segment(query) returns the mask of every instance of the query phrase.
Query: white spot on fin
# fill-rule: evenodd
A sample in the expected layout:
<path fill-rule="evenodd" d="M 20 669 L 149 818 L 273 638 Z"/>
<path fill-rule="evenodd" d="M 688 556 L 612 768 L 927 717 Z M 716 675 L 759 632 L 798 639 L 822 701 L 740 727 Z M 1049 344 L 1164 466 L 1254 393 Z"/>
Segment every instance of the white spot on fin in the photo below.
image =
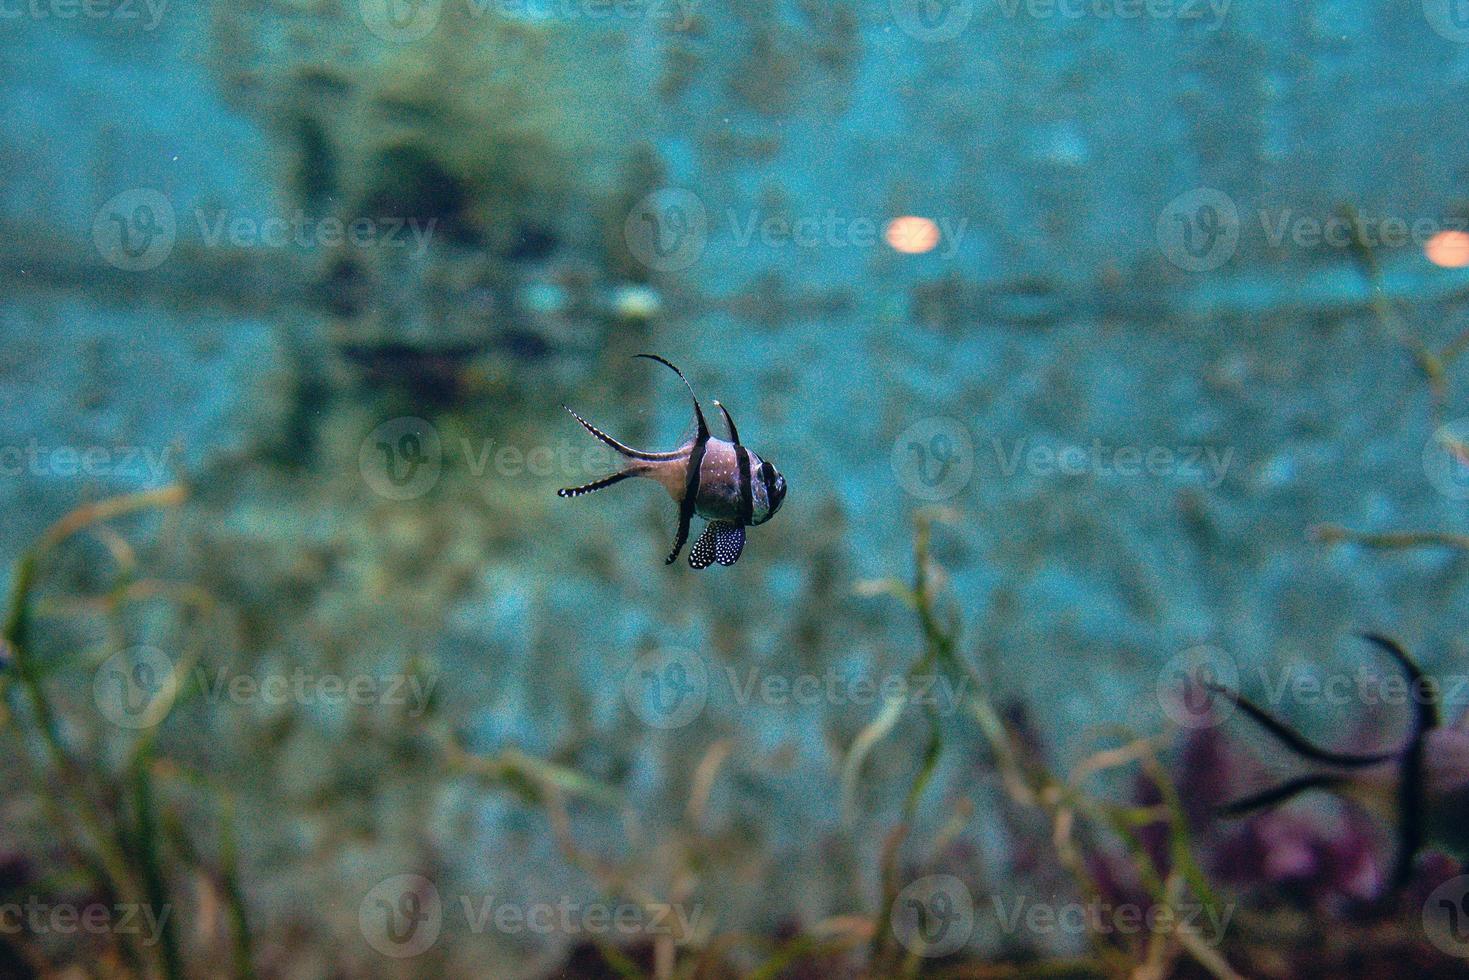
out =
<path fill-rule="evenodd" d="M 703 569 L 716 562 L 724 566 L 732 565 L 738 560 L 743 548 L 745 535 L 743 527 L 729 522 L 717 520 L 709 522 L 691 550 L 689 556 L 689 564 L 696 569 Z"/>
<path fill-rule="evenodd" d="M 737 561 L 743 550 L 745 539 L 745 532 L 743 526 L 725 522 L 715 522 L 718 526 L 716 549 L 716 561 L 722 566 L 731 566 Z"/>

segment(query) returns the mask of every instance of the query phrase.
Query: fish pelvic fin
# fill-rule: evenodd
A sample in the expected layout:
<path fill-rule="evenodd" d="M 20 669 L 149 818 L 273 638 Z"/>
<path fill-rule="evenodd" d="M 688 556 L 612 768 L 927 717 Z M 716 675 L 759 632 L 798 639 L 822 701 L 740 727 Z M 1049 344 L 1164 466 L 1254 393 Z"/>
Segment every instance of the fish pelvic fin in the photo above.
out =
<path fill-rule="evenodd" d="M 657 462 L 675 459 L 681 455 L 680 451 L 652 453 L 634 449 L 622 443 L 603 432 L 568 407 L 563 405 L 564 409 L 595 438 L 607 445 L 623 456 L 635 460 Z"/>
<path fill-rule="evenodd" d="M 640 353 L 632 356 L 652 360 L 662 364 L 674 371 L 685 385 L 691 397 L 697 426 L 697 439 L 702 442 L 708 439 L 711 434 L 697 398 L 689 382 L 679 369 L 669 361 L 658 355 L 647 353 Z"/>
<path fill-rule="evenodd" d="M 692 506 L 680 506 L 679 523 L 674 544 L 665 561 L 665 565 L 670 565 L 674 563 L 687 540 L 689 534 L 692 515 Z"/>
<path fill-rule="evenodd" d="M 744 527 L 729 521 L 716 520 L 709 523 L 689 553 L 689 562 L 692 568 L 701 570 L 716 562 L 723 566 L 731 566 L 739 559 L 745 540 Z"/>

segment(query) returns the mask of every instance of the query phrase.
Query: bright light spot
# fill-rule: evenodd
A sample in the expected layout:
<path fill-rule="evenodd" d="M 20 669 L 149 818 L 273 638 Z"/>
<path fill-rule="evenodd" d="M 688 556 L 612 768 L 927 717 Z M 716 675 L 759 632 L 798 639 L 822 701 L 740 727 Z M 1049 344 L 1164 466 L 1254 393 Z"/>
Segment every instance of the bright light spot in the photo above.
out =
<path fill-rule="evenodd" d="M 613 309 L 620 318 L 634 320 L 645 320 L 657 315 L 661 311 L 662 302 L 660 293 L 646 286 L 626 284 L 618 287 L 613 293 L 612 302 Z"/>
<path fill-rule="evenodd" d="M 1446 268 L 1460 268 L 1469 267 L 1469 233 L 1462 231 L 1442 231 L 1430 238 L 1424 246 L 1425 254 L 1429 261 L 1438 266 Z"/>
<path fill-rule="evenodd" d="M 916 216 L 903 216 L 892 219 L 887 225 L 884 231 L 884 238 L 888 245 L 898 252 L 906 254 L 921 254 L 931 251 L 939 242 L 940 232 L 936 223 L 930 219 Z"/>

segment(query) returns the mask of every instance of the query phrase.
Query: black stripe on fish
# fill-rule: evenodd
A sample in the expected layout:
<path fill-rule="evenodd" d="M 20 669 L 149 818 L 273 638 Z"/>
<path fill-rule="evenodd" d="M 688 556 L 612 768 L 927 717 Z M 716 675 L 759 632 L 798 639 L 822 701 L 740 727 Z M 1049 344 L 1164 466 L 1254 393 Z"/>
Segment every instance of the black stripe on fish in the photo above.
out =
<path fill-rule="evenodd" d="M 572 488 L 558 489 L 557 495 L 564 498 L 575 497 L 594 492 L 641 474 L 636 467 L 605 477 L 584 485 Z"/>
<path fill-rule="evenodd" d="M 753 513 L 753 505 L 751 464 L 749 452 L 741 445 L 736 442 L 735 449 L 738 465 L 740 499 L 739 500 L 739 520 L 742 525 L 748 525 L 752 523 Z"/>
<path fill-rule="evenodd" d="M 696 501 L 699 485 L 701 464 L 710 435 L 706 427 L 702 427 L 702 416 L 700 416 L 702 431 L 690 449 L 684 497 L 680 503 L 679 524 L 674 545 L 666 559 L 664 564 L 672 564 L 677 558 L 688 536 L 691 521 L 695 511 Z"/>
<path fill-rule="evenodd" d="M 681 455 L 682 450 L 652 453 L 636 450 L 619 442 L 594 426 L 567 406 L 561 406 L 590 433 L 596 438 L 619 453 L 629 458 L 655 462 L 676 459 Z"/>
<path fill-rule="evenodd" d="M 633 356 L 656 361 L 673 370 L 684 384 L 691 397 L 698 431 L 689 452 L 688 467 L 684 496 L 680 504 L 679 524 L 674 545 L 664 564 L 673 564 L 687 539 L 696 504 L 700 475 L 700 469 L 706 446 L 711 434 L 696 395 L 680 369 L 658 354 L 640 353 Z"/>
<path fill-rule="evenodd" d="M 1412 876 L 1414 860 L 1424 844 L 1425 801 L 1424 796 L 1424 739 L 1417 736 L 1404 755 L 1399 776 L 1399 845 L 1393 878 L 1394 886 L 1401 887 L 1408 883 Z"/>
<path fill-rule="evenodd" d="M 1399 887 L 1408 883 L 1412 873 L 1414 859 L 1424 843 L 1424 741 L 1427 734 L 1441 723 L 1435 688 L 1428 684 L 1416 662 L 1395 641 L 1377 634 L 1362 633 L 1361 637 L 1389 654 L 1398 664 L 1414 693 L 1415 714 L 1409 743 L 1403 753 L 1399 779 L 1399 845 L 1393 883 Z"/>

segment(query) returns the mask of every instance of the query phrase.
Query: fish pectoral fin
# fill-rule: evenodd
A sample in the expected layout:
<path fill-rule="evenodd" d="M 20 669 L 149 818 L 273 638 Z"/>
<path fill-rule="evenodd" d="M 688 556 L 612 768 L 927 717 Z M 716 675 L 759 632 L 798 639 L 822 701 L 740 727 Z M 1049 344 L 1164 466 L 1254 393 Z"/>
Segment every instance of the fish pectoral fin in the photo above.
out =
<path fill-rule="evenodd" d="M 695 569 L 703 569 L 716 562 L 723 566 L 733 565 L 738 559 L 742 551 L 745 537 L 743 526 L 722 520 L 716 520 L 708 523 L 690 552 L 689 563 Z"/>

